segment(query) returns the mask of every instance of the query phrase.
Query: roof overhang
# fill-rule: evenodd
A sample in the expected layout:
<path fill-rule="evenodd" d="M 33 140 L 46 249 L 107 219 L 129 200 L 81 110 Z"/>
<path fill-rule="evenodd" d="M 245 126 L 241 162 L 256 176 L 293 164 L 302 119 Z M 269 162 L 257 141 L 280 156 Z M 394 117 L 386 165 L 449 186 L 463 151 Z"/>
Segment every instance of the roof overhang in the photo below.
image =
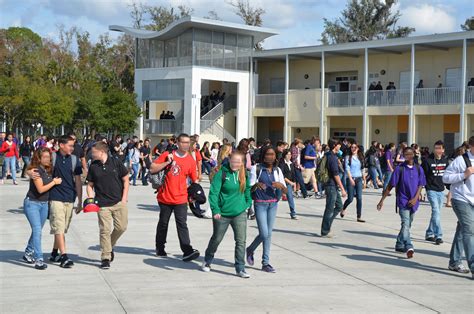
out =
<path fill-rule="evenodd" d="M 279 34 L 275 30 L 268 28 L 252 26 L 203 18 L 188 16 L 175 21 L 162 30 L 160 31 L 153 31 L 128 27 L 117 25 L 110 25 L 108 30 L 123 32 L 135 38 L 149 39 L 153 38 L 155 39 L 164 40 L 176 37 L 186 30 L 192 28 L 197 28 L 225 32 L 235 33 L 245 35 L 249 35 L 254 37 L 255 42 L 261 41 L 267 38 Z"/>

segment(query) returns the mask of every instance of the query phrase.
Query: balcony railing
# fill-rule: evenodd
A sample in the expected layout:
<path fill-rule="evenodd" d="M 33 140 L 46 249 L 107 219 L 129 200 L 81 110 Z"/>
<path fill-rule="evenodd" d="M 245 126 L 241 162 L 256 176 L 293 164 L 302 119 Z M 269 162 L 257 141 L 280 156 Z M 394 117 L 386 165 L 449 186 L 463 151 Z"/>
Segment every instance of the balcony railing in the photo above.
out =
<path fill-rule="evenodd" d="M 444 88 L 431 88 L 415 89 L 414 94 L 414 105 L 444 105 L 461 104 L 461 88 L 442 87 Z M 408 106 L 410 103 L 410 90 L 384 90 L 382 91 L 369 91 L 367 97 L 368 106 Z M 329 98 L 328 107 L 348 107 L 363 106 L 364 91 L 355 91 L 353 92 L 329 92 Z M 465 104 L 474 104 L 474 87 L 467 87 L 466 93 Z"/>
<path fill-rule="evenodd" d="M 144 121 L 145 134 L 150 134 L 165 135 L 181 133 L 182 129 L 182 120 L 156 120 L 150 119 Z"/>
<path fill-rule="evenodd" d="M 284 108 L 285 106 L 285 94 L 257 94 L 255 98 L 255 107 L 258 108 Z"/>

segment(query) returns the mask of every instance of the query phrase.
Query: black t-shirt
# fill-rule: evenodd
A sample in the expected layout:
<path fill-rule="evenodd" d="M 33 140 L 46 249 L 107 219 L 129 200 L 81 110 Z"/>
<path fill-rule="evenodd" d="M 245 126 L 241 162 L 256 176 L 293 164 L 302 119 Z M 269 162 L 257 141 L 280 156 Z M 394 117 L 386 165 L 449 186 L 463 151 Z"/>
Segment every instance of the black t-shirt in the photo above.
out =
<path fill-rule="evenodd" d="M 53 166 L 53 177 L 59 177 L 62 179 L 62 183 L 60 185 L 56 185 L 50 192 L 50 200 L 55 201 L 74 203 L 76 196 L 75 176 L 80 176 L 82 173 L 82 167 L 81 163 L 78 158 L 76 164 L 74 172 L 72 168 L 72 155 L 63 156 L 60 152 L 56 152 L 56 162 Z"/>
<path fill-rule="evenodd" d="M 86 179 L 94 184 L 95 195 L 95 199 L 100 207 L 107 207 L 112 206 L 120 202 L 122 198 L 123 186 L 122 178 L 128 174 L 128 171 L 121 162 L 114 158 L 108 158 L 104 165 L 101 161 L 94 161 L 92 162 Z"/>
<path fill-rule="evenodd" d="M 47 191 L 43 193 L 39 193 L 32 179 L 30 179 L 29 185 L 29 189 L 27 193 L 27 197 L 31 200 L 34 201 L 47 202 L 49 199 L 49 191 Z M 38 174 L 39 174 L 42 181 L 43 185 L 49 184 L 53 179 L 51 175 L 47 173 L 45 169 L 41 167 L 39 167 L 38 169 L 37 167 Z"/>
<path fill-rule="evenodd" d="M 74 155 L 80 160 L 80 159 L 85 157 L 84 151 L 81 146 L 76 142 L 74 145 L 74 149 L 72 153 Z"/>

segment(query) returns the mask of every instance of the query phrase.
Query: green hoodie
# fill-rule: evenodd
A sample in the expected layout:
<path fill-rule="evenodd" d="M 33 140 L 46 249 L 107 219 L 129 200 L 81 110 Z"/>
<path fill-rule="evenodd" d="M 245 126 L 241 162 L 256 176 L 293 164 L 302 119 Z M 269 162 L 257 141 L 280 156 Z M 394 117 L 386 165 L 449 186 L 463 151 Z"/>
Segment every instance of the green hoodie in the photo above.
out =
<path fill-rule="evenodd" d="M 240 190 L 239 175 L 238 171 L 232 171 L 229 165 L 223 165 L 213 178 L 210 189 L 209 200 L 210 205 L 213 215 L 220 214 L 224 217 L 234 217 L 239 215 L 247 209 L 251 207 L 252 201 L 250 191 L 250 181 L 247 175 L 245 192 L 242 194 Z M 222 175 L 224 171 L 226 173 L 224 185 L 222 183 Z"/>

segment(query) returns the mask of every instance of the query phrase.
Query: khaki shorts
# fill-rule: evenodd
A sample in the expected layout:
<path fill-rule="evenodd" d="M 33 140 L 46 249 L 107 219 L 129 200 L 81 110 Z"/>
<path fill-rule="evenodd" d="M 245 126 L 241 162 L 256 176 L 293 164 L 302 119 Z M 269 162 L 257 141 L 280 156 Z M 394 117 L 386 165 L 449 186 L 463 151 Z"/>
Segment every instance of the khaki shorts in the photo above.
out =
<path fill-rule="evenodd" d="M 303 172 L 302 173 L 304 183 L 306 184 L 310 183 L 315 175 L 315 168 L 307 169 L 305 168 Z"/>
<path fill-rule="evenodd" d="M 50 201 L 49 217 L 51 229 L 50 234 L 63 234 L 67 233 L 69 226 L 71 222 L 73 210 L 73 203 L 64 202 L 56 201 Z"/>

